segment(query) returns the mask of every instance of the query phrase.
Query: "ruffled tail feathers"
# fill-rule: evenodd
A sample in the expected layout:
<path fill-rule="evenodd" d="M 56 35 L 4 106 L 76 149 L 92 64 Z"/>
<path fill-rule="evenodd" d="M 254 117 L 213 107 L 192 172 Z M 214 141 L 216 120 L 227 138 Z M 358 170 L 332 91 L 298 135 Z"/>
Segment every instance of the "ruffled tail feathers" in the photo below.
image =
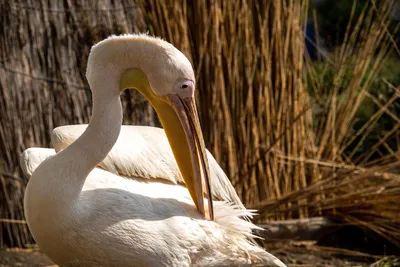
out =
<path fill-rule="evenodd" d="M 259 266 L 282 267 L 287 267 L 280 260 L 257 245 L 255 239 L 262 238 L 252 233 L 255 230 L 262 230 L 264 229 L 254 224 L 250 220 L 257 214 L 255 210 L 247 210 L 233 204 L 225 202 L 214 202 L 215 222 L 223 229 L 225 234 L 224 239 L 226 246 L 226 258 L 227 266 Z M 223 250 L 219 249 L 221 253 Z"/>

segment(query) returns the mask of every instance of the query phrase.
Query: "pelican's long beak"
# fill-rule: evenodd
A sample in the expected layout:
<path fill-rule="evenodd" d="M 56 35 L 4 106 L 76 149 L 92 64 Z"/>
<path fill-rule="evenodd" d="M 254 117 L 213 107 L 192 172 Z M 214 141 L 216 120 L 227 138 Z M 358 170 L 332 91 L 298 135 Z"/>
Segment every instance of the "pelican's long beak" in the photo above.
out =
<path fill-rule="evenodd" d="M 176 94 L 172 94 L 165 96 L 157 96 L 151 89 L 146 76 L 140 69 L 128 69 L 123 75 L 121 79 L 121 90 L 128 88 L 135 88 L 142 93 L 155 109 L 166 133 L 168 139 L 175 158 L 186 185 L 195 204 L 200 213 L 210 220 L 214 220 L 211 190 L 209 180 L 208 160 L 205 151 L 205 147 L 194 98 L 190 97 L 182 98 Z M 205 205 L 204 197 L 208 197 L 208 205 Z"/>
<path fill-rule="evenodd" d="M 160 114 L 159 115 L 165 130 L 175 157 L 187 187 L 198 210 L 210 220 L 214 220 L 213 210 L 211 190 L 209 180 L 208 160 L 205 151 L 205 147 L 196 107 L 194 97 L 187 97 L 182 99 L 177 95 L 167 95 L 167 102 L 174 110 L 180 122 L 180 128 L 175 124 L 171 130 L 168 123 L 164 122 L 164 115 Z M 208 196 L 208 205 L 204 206 L 204 193 L 206 192 Z M 182 133 L 182 129 L 186 138 L 186 145 L 182 146 Z M 185 151 L 187 146 L 189 150 L 189 154 Z M 190 158 L 191 164 L 188 161 Z"/>

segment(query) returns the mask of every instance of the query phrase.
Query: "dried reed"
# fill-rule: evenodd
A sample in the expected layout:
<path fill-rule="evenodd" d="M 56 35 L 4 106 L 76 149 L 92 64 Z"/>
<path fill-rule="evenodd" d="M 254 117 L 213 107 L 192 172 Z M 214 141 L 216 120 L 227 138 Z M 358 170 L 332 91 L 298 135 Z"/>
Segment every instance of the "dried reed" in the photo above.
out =
<path fill-rule="evenodd" d="M 303 28 L 306 18 L 307 1 L 196 1 L 179 6 L 169 1 L 143 1 L 141 6 L 146 11 L 150 32 L 164 37 L 180 48 L 192 59 L 197 76 L 198 97 L 202 123 L 207 144 L 227 172 L 243 200 L 250 206 L 266 198 L 279 198 L 287 192 L 300 189 L 308 184 L 303 164 L 294 164 L 284 165 L 271 154 L 270 148 L 287 152 L 291 155 L 303 157 L 310 154 L 309 148 L 312 143 L 311 104 L 302 82 L 303 72 Z"/>

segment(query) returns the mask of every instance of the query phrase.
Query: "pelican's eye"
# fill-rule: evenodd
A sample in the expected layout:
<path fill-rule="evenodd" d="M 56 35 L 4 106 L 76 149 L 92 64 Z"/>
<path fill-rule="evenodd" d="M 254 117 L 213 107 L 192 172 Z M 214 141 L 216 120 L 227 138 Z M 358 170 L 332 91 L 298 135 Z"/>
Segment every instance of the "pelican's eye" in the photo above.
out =
<path fill-rule="evenodd" d="M 172 92 L 179 95 L 179 96 L 183 98 L 187 97 L 195 95 L 194 94 L 195 86 L 193 81 L 188 79 L 182 78 L 178 78 L 173 88 Z"/>

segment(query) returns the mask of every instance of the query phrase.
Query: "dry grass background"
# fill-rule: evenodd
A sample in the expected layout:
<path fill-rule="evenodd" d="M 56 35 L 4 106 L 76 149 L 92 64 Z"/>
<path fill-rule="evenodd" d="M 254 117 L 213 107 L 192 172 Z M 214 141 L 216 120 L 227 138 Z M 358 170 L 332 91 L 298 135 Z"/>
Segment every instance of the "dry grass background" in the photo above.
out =
<path fill-rule="evenodd" d="M 398 175 L 400 141 L 390 142 L 399 136 L 400 121 L 392 106 L 400 93 L 395 87 L 391 99 L 378 99 L 368 92 L 368 85 L 380 79 L 376 74 L 389 53 L 396 48 L 388 29 L 389 4 L 381 4 L 377 8 L 373 0 L 356 21 L 354 29 L 349 28 L 343 45 L 324 61 L 336 69 L 333 86 L 325 89 L 309 59 L 303 60 L 304 48 L 304 30 L 309 8 L 307 0 L 254 1 L 250 0 L 226 1 L 196 1 L 138 0 L 138 6 L 127 0 L 89 1 L 83 5 L 76 1 L 2 1 L 0 3 L 1 18 L 0 79 L 0 237 L 0 246 L 23 246 L 32 241 L 23 219 L 22 199 L 26 180 L 22 178 L 18 162 L 19 154 L 29 146 L 50 146 L 49 131 L 58 125 L 88 122 L 90 114 L 90 93 L 84 78 L 84 73 L 87 55 L 92 44 L 113 33 L 134 32 L 148 29 L 150 33 L 161 36 L 182 50 L 191 60 L 196 71 L 199 111 L 207 146 L 227 173 L 239 194 L 248 207 L 260 209 L 259 221 L 278 220 L 319 216 L 334 216 L 344 222 L 369 228 L 399 246 L 400 179 Z M 154 113 L 147 103 L 136 93 L 132 92 L 123 96 L 125 111 L 124 123 L 158 125 Z M 393 129 L 382 134 L 380 140 L 363 155 L 355 153 L 384 113 L 393 119 Z M 357 110 L 366 98 L 380 108 L 358 132 L 353 129 Z M 346 71 L 353 73 L 349 86 L 343 89 L 341 83 Z M 349 69 L 347 63 L 355 57 L 357 62 Z M 310 74 L 311 83 L 306 83 L 306 73 Z M 312 86 L 313 97 L 309 93 L 306 86 Z M 348 147 L 354 148 L 354 153 L 348 153 Z"/>

